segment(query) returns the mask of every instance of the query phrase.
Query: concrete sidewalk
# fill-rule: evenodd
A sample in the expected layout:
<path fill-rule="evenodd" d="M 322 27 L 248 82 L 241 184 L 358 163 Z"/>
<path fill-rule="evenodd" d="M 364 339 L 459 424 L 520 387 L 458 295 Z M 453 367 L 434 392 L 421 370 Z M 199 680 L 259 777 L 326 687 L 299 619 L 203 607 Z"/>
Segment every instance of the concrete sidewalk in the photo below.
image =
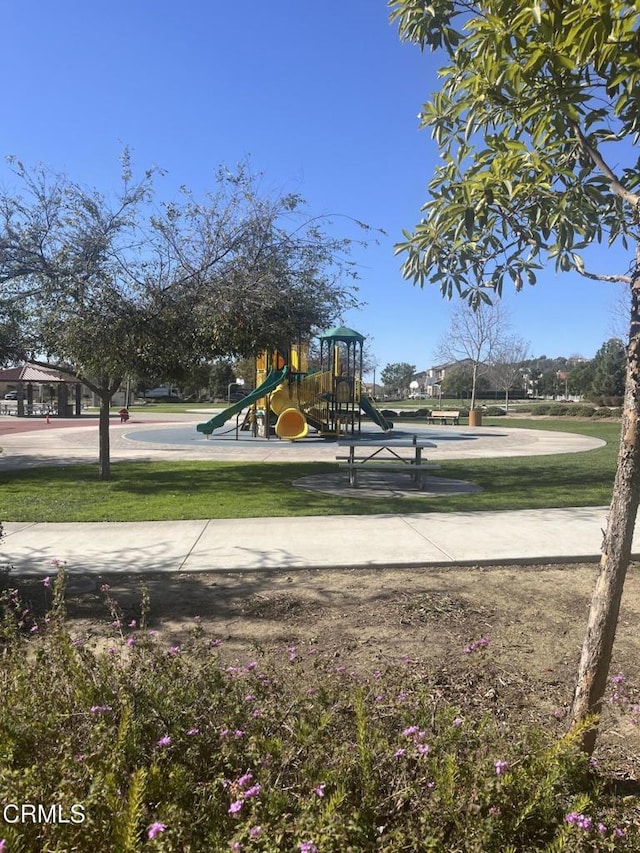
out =
<path fill-rule="evenodd" d="M 434 513 L 425 514 L 242 519 L 132 523 L 29 523 L 7 522 L 0 550 L 0 561 L 13 565 L 16 573 L 52 574 L 52 561 L 63 560 L 69 573 L 125 573 L 209 571 L 220 572 L 315 568 L 415 566 L 580 560 L 598 560 L 607 507 L 496 512 Z M 640 555 L 640 535 L 635 534 L 633 554 Z"/>

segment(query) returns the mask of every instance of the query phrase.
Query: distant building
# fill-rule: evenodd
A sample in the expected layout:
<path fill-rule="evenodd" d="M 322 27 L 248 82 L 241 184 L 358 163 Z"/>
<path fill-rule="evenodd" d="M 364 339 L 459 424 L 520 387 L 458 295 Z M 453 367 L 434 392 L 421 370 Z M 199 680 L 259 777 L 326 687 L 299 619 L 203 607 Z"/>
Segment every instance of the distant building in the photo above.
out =
<path fill-rule="evenodd" d="M 419 382 L 419 390 L 428 397 L 433 398 L 440 396 L 440 386 L 447 373 L 465 366 L 472 367 L 473 363 L 472 359 L 461 359 L 463 360 L 449 362 L 431 367 L 426 370 L 416 374 L 413 379 Z"/>

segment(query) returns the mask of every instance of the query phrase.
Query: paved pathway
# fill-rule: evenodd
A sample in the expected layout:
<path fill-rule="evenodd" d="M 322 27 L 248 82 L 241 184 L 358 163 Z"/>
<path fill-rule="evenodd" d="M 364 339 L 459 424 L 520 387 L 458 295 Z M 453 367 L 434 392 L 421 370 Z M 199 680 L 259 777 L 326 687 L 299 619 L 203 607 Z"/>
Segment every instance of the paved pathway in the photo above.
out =
<path fill-rule="evenodd" d="M 13 522 L 5 523 L 4 553 L 18 571 L 52 574 L 52 560 L 63 560 L 69 572 L 87 572 L 236 571 L 339 567 L 375 567 L 528 562 L 548 562 L 598 558 L 607 508 L 583 508 L 502 512 L 246 519 L 136 523 L 34 524 Z M 640 537 L 634 544 L 634 553 L 640 553 Z"/>

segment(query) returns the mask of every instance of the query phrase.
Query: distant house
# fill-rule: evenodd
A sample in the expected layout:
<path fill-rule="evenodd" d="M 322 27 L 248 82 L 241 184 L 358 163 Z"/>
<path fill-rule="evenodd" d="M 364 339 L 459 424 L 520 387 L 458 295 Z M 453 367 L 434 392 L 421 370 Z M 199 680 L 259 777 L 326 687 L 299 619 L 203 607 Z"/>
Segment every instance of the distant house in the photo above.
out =
<path fill-rule="evenodd" d="M 462 360 L 449 362 L 431 367 L 426 370 L 415 375 L 414 379 L 418 381 L 420 390 L 428 397 L 436 397 L 440 396 L 440 385 L 444 379 L 447 373 L 465 366 L 472 367 L 473 363 L 472 359 L 464 359 Z"/>

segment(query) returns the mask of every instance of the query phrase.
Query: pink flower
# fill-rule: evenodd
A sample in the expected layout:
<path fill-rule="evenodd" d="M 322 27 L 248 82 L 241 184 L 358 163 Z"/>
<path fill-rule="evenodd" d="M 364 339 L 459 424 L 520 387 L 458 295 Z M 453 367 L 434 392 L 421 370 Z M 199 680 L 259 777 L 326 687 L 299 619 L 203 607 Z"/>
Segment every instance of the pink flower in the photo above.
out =
<path fill-rule="evenodd" d="M 244 798 L 248 799 L 259 795 L 261 791 L 261 786 L 258 782 L 245 791 L 244 792 Z"/>
<path fill-rule="evenodd" d="M 228 814 L 237 814 L 241 810 L 244 800 L 240 799 L 233 802 L 230 806 L 228 810 Z"/>
<path fill-rule="evenodd" d="M 166 747 L 170 745 L 172 741 L 171 737 L 167 735 L 166 735 L 162 737 L 157 741 L 157 746 L 164 747 Z"/>
<path fill-rule="evenodd" d="M 147 834 L 148 839 L 152 840 L 162 833 L 167 829 L 166 824 L 159 822 L 154 822 L 149 828 Z"/>
<path fill-rule="evenodd" d="M 48 576 L 43 579 L 42 583 L 45 588 L 49 588 L 51 584 L 51 578 Z"/>
<path fill-rule="evenodd" d="M 494 763 L 495 771 L 497 775 L 503 775 L 509 767 L 508 762 L 501 760 L 496 760 Z"/>
<path fill-rule="evenodd" d="M 259 836 L 262 830 L 261 826 L 259 825 L 255 825 L 257 826 L 252 827 L 249 832 L 250 837 L 254 838 Z"/>
<path fill-rule="evenodd" d="M 313 789 L 316 795 L 321 798 L 324 797 L 324 796 L 326 785 L 325 783 L 321 783 Z"/>

